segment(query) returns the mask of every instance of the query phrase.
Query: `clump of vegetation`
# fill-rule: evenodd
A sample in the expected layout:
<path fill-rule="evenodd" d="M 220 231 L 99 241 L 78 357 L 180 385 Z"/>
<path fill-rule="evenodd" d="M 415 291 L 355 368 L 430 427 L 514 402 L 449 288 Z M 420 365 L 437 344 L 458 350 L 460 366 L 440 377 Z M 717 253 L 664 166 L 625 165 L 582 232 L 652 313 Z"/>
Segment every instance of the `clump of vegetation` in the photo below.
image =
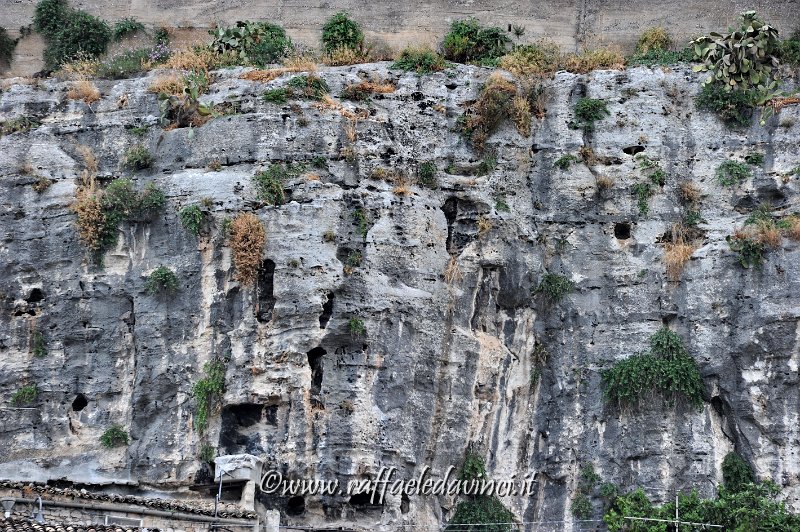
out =
<path fill-rule="evenodd" d="M 725 457 L 722 463 L 723 482 L 726 489 L 736 493 L 743 491 L 750 484 L 757 482 L 752 470 L 741 456 L 734 452 L 729 452 Z"/>
<path fill-rule="evenodd" d="M 97 101 L 100 99 L 100 92 L 89 80 L 81 80 L 74 83 L 67 93 L 67 98 L 73 100 L 81 100 L 88 105 Z"/>
<path fill-rule="evenodd" d="M 768 205 L 757 208 L 747 219 L 743 228 L 735 231 L 733 235 L 726 237 L 731 250 L 737 253 L 740 265 L 745 268 L 753 267 L 757 269 L 761 269 L 766 251 L 771 248 L 776 248 L 780 246 L 783 235 L 800 241 L 800 216 L 794 215 L 779 219 L 773 215 Z"/>
<path fill-rule="evenodd" d="M 198 459 L 202 462 L 209 464 L 213 464 L 217 453 L 217 449 L 211 445 L 207 444 L 203 444 L 198 454 Z"/>
<path fill-rule="evenodd" d="M 505 54 L 507 45 L 512 41 L 500 27 L 482 27 L 476 18 L 471 19 L 455 21 L 451 24 L 450 31 L 445 37 L 441 47 L 444 58 L 461 63 L 476 63 L 489 66 L 496 66 L 499 58 Z"/>
<path fill-rule="evenodd" d="M 329 18 L 324 25 L 322 31 L 322 41 L 324 50 L 329 53 L 334 52 L 335 50 L 344 48 L 354 50 L 359 50 L 363 49 L 364 41 L 364 35 L 359 24 L 350 18 L 346 12 L 338 12 Z"/>
<path fill-rule="evenodd" d="M 262 261 L 263 248 L 266 241 L 266 231 L 257 217 L 250 213 L 241 213 L 231 221 L 228 232 L 233 261 L 236 271 L 236 279 L 246 286 L 254 284 L 258 274 L 258 270 Z"/>
<path fill-rule="evenodd" d="M 517 93 L 517 88 L 514 83 L 497 74 L 493 74 L 489 78 L 476 102 L 467 111 L 460 120 L 460 131 L 470 141 L 477 151 L 482 152 L 486 142 L 503 121 L 511 117 L 511 108 L 513 100 Z"/>
<path fill-rule="evenodd" d="M 391 68 L 407 71 L 412 71 L 418 74 L 429 74 L 447 69 L 447 63 L 441 55 L 428 48 L 412 48 L 408 47 L 403 49 L 399 57 L 392 63 Z"/>
<path fill-rule="evenodd" d="M 203 432 L 207 428 L 209 416 L 213 413 L 218 406 L 224 392 L 225 386 L 225 376 L 226 368 L 224 362 L 219 359 L 215 359 L 204 364 L 203 369 L 205 377 L 197 381 L 192 388 L 192 392 L 196 402 L 195 424 L 199 432 Z"/>
<path fill-rule="evenodd" d="M 746 163 L 755 166 L 759 166 L 763 165 L 764 161 L 764 154 L 759 152 L 754 152 L 746 155 L 744 159 Z"/>
<path fill-rule="evenodd" d="M 233 27 L 218 27 L 208 32 L 214 37 L 210 48 L 221 56 L 227 55 L 235 57 L 240 64 L 252 64 L 260 68 L 277 62 L 288 55 L 293 48 L 292 42 L 282 27 L 268 22 L 238 21 Z"/>
<path fill-rule="evenodd" d="M 600 69 L 620 69 L 624 68 L 624 58 L 621 52 L 615 49 L 593 49 L 584 51 L 579 54 L 567 54 L 563 60 L 563 68 L 569 72 L 580 73 L 586 73 Z"/>
<path fill-rule="evenodd" d="M 695 360 L 687 353 L 679 336 L 669 329 L 663 327 L 650 338 L 650 350 L 627 358 L 617 362 L 610 368 L 602 371 L 602 379 L 605 399 L 623 408 L 637 405 L 646 397 L 652 394 L 658 394 L 673 402 L 679 399 L 683 399 L 693 406 L 698 408 L 702 403 L 703 383 Z"/>
<path fill-rule="evenodd" d="M 661 26 L 649 28 L 643 32 L 638 41 L 636 47 L 636 53 L 645 54 L 652 50 L 666 50 L 671 46 L 672 40 L 666 30 Z"/>
<path fill-rule="evenodd" d="M 142 48 L 141 49 L 129 50 L 104 61 L 98 65 L 96 73 L 97 77 L 108 79 L 122 79 L 131 77 L 145 69 L 144 64 L 151 60 L 152 49 Z"/>
<path fill-rule="evenodd" d="M 366 214 L 363 209 L 358 208 L 353 211 L 353 217 L 356 224 L 362 237 L 365 241 L 368 233 L 368 225 L 367 221 Z"/>
<path fill-rule="evenodd" d="M 133 18 L 124 18 L 117 21 L 114 25 L 112 34 L 114 41 L 119 41 L 125 37 L 144 30 L 144 25 L 140 22 Z"/>
<path fill-rule="evenodd" d="M 581 467 L 579 480 L 576 492 L 572 501 L 571 508 L 573 514 L 580 519 L 590 519 L 592 512 L 592 506 L 589 498 L 595 490 L 597 483 L 601 480 L 599 475 L 595 472 L 593 464 L 589 463 Z"/>
<path fill-rule="evenodd" d="M 720 164 L 717 169 L 715 174 L 720 184 L 724 186 L 732 186 L 740 183 L 752 177 L 751 171 L 746 164 L 731 160 L 727 160 Z"/>
<path fill-rule="evenodd" d="M 634 55 L 626 59 L 626 64 L 651 66 L 658 65 L 665 65 L 683 62 L 691 62 L 694 57 L 694 51 L 690 46 L 678 51 L 671 50 L 673 42 L 670 36 L 663 27 L 654 27 L 646 30 L 640 37 L 636 47 L 636 51 Z"/>
<path fill-rule="evenodd" d="M 686 263 L 697 248 L 694 242 L 688 240 L 686 234 L 687 232 L 683 224 L 677 224 L 673 227 L 672 234 L 672 238 L 670 242 L 665 243 L 663 259 L 666 267 L 666 272 L 669 279 L 674 282 L 678 281 Z"/>
<path fill-rule="evenodd" d="M 263 93 L 262 98 L 265 102 L 277 104 L 282 104 L 287 102 L 290 93 L 284 88 L 278 88 L 274 89 L 269 89 Z"/>
<path fill-rule="evenodd" d="M 438 170 L 434 162 L 432 161 L 427 161 L 420 164 L 417 172 L 419 183 L 423 186 L 430 188 L 436 188 L 438 184 L 436 177 Z"/>
<path fill-rule="evenodd" d="M 444 530 L 448 532 L 474 531 L 510 532 L 516 529 L 514 514 L 504 506 L 500 500 L 494 496 L 474 493 L 467 495 L 457 506 L 448 526 Z M 485 480 L 486 472 L 484 460 L 478 455 L 473 452 L 468 452 L 458 478 L 469 487 L 471 481 Z"/>
<path fill-rule="evenodd" d="M 270 205 L 282 205 L 285 199 L 284 187 L 283 183 L 289 176 L 287 169 L 283 164 L 272 164 L 268 169 L 257 174 L 253 178 L 258 198 Z"/>
<path fill-rule="evenodd" d="M 572 128 L 583 129 L 588 132 L 594 128 L 594 123 L 610 115 L 606 102 L 600 99 L 582 98 L 575 104 L 575 120 L 570 124 Z"/>
<path fill-rule="evenodd" d="M 715 112 L 726 125 L 733 127 L 750 125 L 753 111 L 757 102 L 757 94 L 753 91 L 744 89 L 730 90 L 722 83 L 704 84 L 695 100 L 696 108 Z"/>
<path fill-rule="evenodd" d="M 495 210 L 498 212 L 510 212 L 510 207 L 504 197 L 498 197 L 495 202 Z"/>
<path fill-rule="evenodd" d="M 199 97 L 206 92 L 210 83 L 210 77 L 206 70 L 192 70 L 183 77 L 171 76 L 158 79 L 147 89 L 158 94 L 161 124 L 170 128 L 178 127 L 201 126 L 213 117 L 214 110 L 200 104 Z"/>
<path fill-rule="evenodd" d="M 29 384 L 31 385 L 26 385 L 19 389 L 12 395 L 11 400 L 12 404 L 16 406 L 29 405 L 34 403 L 38 396 L 38 388 L 36 384 Z"/>
<path fill-rule="evenodd" d="M 577 163 L 581 161 L 581 159 L 571 154 L 566 154 L 557 159 L 554 163 L 554 167 L 564 171 L 568 170 L 573 163 Z"/>
<path fill-rule="evenodd" d="M 704 84 L 722 83 L 727 91 L 752 88 L 766 90 L 779 63 L 776 55 L 779 46 L 777 29 L 767 24 L 756 15 L 755 10 L 741 13 L 741 24 L 739 28 L 721 35 L 717 34 L 702 37 L 691 42 L 697 59 L 702 63 L 693 70 L 710 73 Z"/>
<path fill-rule="evenodd" d="M 33 117 L 21 116 L 20 117 L 2 122 L 0 122 L 0 136 L 21 132 L 23 133 L 39 127 L 40 123 L 39 120 Z"/>
<path fill-rule="evenodd" d="M 790 38 L 783 40 L 780 44 L 780 48 L 778 54 L 782 62 L 789 64 L 795 67 L 800 66 L 800 29 L 792 34 Z"/>
<path fill-rule="evenodd" d="M 100 437 L 100 441 L 103 446 L 109 449 L 130 444 L 129 443 L 129 438 L 128 434 L 121 425 L 115 424 L 108 428 Z"/>
<path fill-rule="evenodd" d="M 637 154 L 636 159 L 639 163 L 639 167 L 640 169 L 653 185 L 663 187 L 666 183 L 666 174 L 659 164 L 655 161 L 652 160 L 643 154 Z"/>
<path fill-rule="evenodd" d="M 118 234 L 118 227 L 121 222 L 132 220 L 148 220 L 165 205 L 166 199 L 162 191 L 152 182 L 148 183 L 141 192 L 137 192 L 131 179 L 115 179 L 104 189 L 100 188 L 95 180 L 96 164 L 93 159 L 87 159 L 87 165 L 93 170 L 84 172 L 82 183 L 76 193 L 76 199 L 71 208 L 78 216 L 77 223 L 80 237 L 84 244 L 95 254 L 95 258 L 99 261 L 104 251 L 116 245 Z"/>
<path fill-rule="evenodd" d="M 361 318 L 353 317 L 348 320 L 348 328 L 352 336 L 362 336 L 366 335 L 366 327 L 364 322 Z"/>
<path fill-rule="evenodd" d="M 83 11 L 72 9 L 65 0 L 40 0 L 36 7 L 34 17 L 34 28 L 43 35 L 46 43 L 44 58 L 47 68 L 54 68 L 81 55 L 94 58 L 104 53 L 112 37 L 112 31 L 104 21 Z"/>
<path fill-rule="evenodd" d="M 499 66 L 520 78 L 525 77 L 542 77 L 555 73 L 561 67 L 562 56 L 557 45 L 551 41 L 541 40 L 534 43 L 515 46 L 511 52 L 503 56 L 499 61 Z"/>
<path fill-rule="evenodd" d="M 0 65 L 10 65 L 12 59 L 13 53 L 18 41 L 16 39 L 12 39 L 8 34 L 6 29 L 0 26 Z"/>
<path fill-rule="evenodd" d="M 189 205 L 179 210 L 179 216 L 182 226 L 197 237 L 200 233 L 206 217 L 204 212 L 199 205 Z"/>
<path fill-rule="evenodd" d="M 396 86 L 389 82 L 378 82 L 365 80 L 355 84 L 349 84 L 343 89 L 340 95 L 342 99 L 357 101 L 368 101 L 373 94 L 386 94 L 396 91 Z"/>
<path fill-rule="evenodd" d="M 287 84 L 286 93 L 287 97 L 292 97 L 313 100 L 321 100 L 325 95 L 329 93 L 330 89 L 327 83 L 317 75 L 310 74 L 293 77 Z"/>
<path fill-rule="evenodd" d="M 641 216 L 646 216 L 649 212 L 649 198 L 653 196 L 654 192 L 651 183 L 637 183 L 632 186 L 632 191 L 637 200 L 637 205 Z"/>
<path fill-rule="evenodd" d="M 559 274 L 546 273 L 543 277 L 533 293 L 542 293 L 547 300 L 551 302 L 558 302 L 575 289 L 574 283 L 567 277 Z"/>
<path fill-rule="evenodd" d="M 346 275 L 350 275 L 356 268 L 360 267 L 363 261 L 363 256 L 360 251 L 354 250 L 349 253 L 346 259 L 343 270 Z"/>
<path fill-rule="evenodd" d="M 31 339 L 31 343 L 32 353 L 35 357 L 39 358 L 47 356 L 47 349 L 46 342 L 44 336 L 42 332 L 38 330 L 33 330 Z"/>
<path fill-rule="evenodd" d="M 170 269 L 163 265 L 156 268 L 148 277 L 145 287 L 148 294 L 153 295 L 166 292 L 173 292 L 177 290 L 178 286 L 177 278 L 174 272 Z"/>
<path fill-rule="evenodd" d="M 128 168 L 135 171 L 148 168 L 152 165 L 154 158 L 146 147 L 141 144 L 136 144 L 127 150 L 124 158 L 123 165 Z"/>

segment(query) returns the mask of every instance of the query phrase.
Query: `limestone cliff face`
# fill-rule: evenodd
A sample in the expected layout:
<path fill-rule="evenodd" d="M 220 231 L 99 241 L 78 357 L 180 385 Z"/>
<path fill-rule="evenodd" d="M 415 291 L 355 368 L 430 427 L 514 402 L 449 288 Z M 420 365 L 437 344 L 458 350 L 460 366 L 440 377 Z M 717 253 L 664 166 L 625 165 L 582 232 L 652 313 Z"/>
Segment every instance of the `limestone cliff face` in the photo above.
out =
<path fill-rule="evenodd" d="M 345 109 L 363 108 L 354 139 L 342 112 L 309 102 L 277 105 L 261 101 L 263 90 L 285 84 L 291 74 L 266 84 L 239 79 L 239 71 L 218 72 L 204 103 L 238 102 L 241 112 L 195 128 L 161 129 L 156 96 L 146 91 L 153 78 L 97 82 L 103 98 L 91 106 L 64 98 L 69 83 L 45 80 L 37 86 L 14 84 L 0 94 L 0 120 L 34 115 L 42 126 L 0 138 L 0 387 L 4 407 L 21 384 L 36 383 L 40 393 L 33 408 L 0 410 L 0 478 L 134 484 L 144 489 L 175 490 L 208 481 L 208 471 L 197 458 L 202 444 L 212 444 L 221 454 L 252 453 L 288 476 L 356 479 L 393 465 L 407 479 L 426 466 L 439 473 L 461 464 L 468 446 L 485 457 L 490 477 L 538 475 L 535 496 L 503 499 L 521 521 L 573 519 L 569 508 L 581 465 L 592 463 L 602 479 L 625 487 L 642 486 L 662 501 L 681 488 L 713 494 L 723 456 L 734 448 L 754 466 L 758 476 L 779 483 L 793 509 L 800 509 L 800 245 L 787 239 L 768 255 L 762 271 L 742 269 L 725 240 L 756 205 L 768 201 L 782 214 L 800 210 L 800 178 L 789 171 L 800 165 L 800 107 L 788 107 L 766 125 L 733 131 L 692 105 L 700 80 L 687 69 L 600 71 L 584 77 L 560 72 L 548 86 L 545 118 L 535 120 L 527 139 L 508 123 L 488 141 L 497 163 L 485 176 L 476 170 L 483 161 L 453 129 L 465 106 L 476 98 L 489 71 L 461 66 L 429 77 L 401 74 L 384 63 L 322 70 L 334 96 L 364 75 L 396 82 L 397 91 Z M 76 146 L 89 146 L 99 160 L 99 177 L 130 175 L 120 164 L 127 147 L 143 141 L 155 158 L 152 168 L 132 175 L 140 186 L 153 180 L 168 194 L 167 208 L 151 223 L 123 223 L 118 244 L 97 268 L 78 239 L 71 208 L 83 163 Z M 656 399 L 622 413 L 603 401 L 600 370 L 647 347 L 648 337 L 664 324 L 679 333 L 704 376 L 705 403 L 698 411 Z M 396 530 L 402 523 L 437 526 L 456 502 L 451 498 L 389 498 L 382 507 L 352 506 L 345 497 L 307 498 L 303 515 L 287 517 L 289 523 L 333 523 L 365 530 Z M 692 180 L 701 192 L 702 242 L 676 283 L 668 281 L 662 260 L 664 235 L 684 216 L 677 189 L 682 180 Z M 250 289 L 236 282 L 222 220 L 242 211 L 254 211 L 267 230 L 258 285 Z M 227 356 L 226 393 L 204 437 L 194 428 L 192 386 L 201 376 L 204 361 Z M 306 163 L 309 171 L 285 183 L 287 203 L 276 208 L 258 203 L 251 177 L 272 162 Z M 661 164 L 668 177 L 649 202 L 649 215 L 641 215 L 630 187 L 642 179 L 633 146 Z M 393 168 L 411 176 L 428 159 L 437 163 L 438 189 L 410 186 L 410 195 L 397 195 L 392 184 L 372 178 L 375 168 Z M 713 175 L 720 162 L 752 152 L 765 153 L 765 163 L 740 187 L 721 187 Z M 611 113 L 589 133 L 567 127 L 579 97 L 605 98 Z M 210 197 L 214 222 L 209 234 L 195 237 L 181 226 L 177 210 Z M 544 272 L 561 273 L 576 283 L 575 291 L 555 305 L 532 295 Z M 176 271 L 180 289 L 171 296 L 148 295 L 145 276 L 162 264 Z M 131 445 L 107 451 L 97 439 L 114 422 L 129 429 Z M 584 146 L 594 150 L 593 167 L 578 162 L 564 172 L 553 161 Z M 45 340 L 47 356 L 33 357 L 31 342 L 39 331 Z M 54 181 L 42 194 L 30 186 L 38 179 L 23 167 Z M 350 252 L 361 252 L 364 261 L 347 275 L 344 267 Z M 598 193 L 596 176 L 613 177 L 612 189 Z M 363 319 L 367 334 L 353 335 L 349 319 Z M 461 273 L 447 283 L 443 275 L 452 259 Z M 280 508 L 287 500 L 261 496 L 260 505 Z M 352 212 L 358 208 L 367 215 L 364 237 Z M 536 343 L 550 354 L 542 365 L 533 357 Z M 311 168 L 315 156 L 327 160 L 324 168 Z M 150 125 L 141 139 L 132 130 Z M 502 197 L 510 210 L 496 208 Z"/>

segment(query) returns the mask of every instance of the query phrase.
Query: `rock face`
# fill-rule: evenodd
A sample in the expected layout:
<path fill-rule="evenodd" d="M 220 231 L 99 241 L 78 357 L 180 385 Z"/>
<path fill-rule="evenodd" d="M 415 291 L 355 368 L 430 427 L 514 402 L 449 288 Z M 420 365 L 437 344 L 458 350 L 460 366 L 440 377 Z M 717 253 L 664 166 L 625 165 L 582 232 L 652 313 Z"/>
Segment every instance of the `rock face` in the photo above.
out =
<path fill-rule="evenodd" d="M 425 78 L 393 71 L 383 63 L 321 70 L 334 95 L 365 76 L 395 82 L 397 91 L 340 108 L 302 100 L 278 105 L 261 100 L 263 90 L 285 85 L 291 73 L 267 84 L 239 79 L 240 70 L 220 71 L 202 103 L 238 102 L 240 114 L 216 118 L 199 128 L 161 129 L 157 97 L 146 90 L 156 73 L 140 79 L 96 82 L 103 98 L 90 106 L 64 97 L 69 81 L 10 86 L 0 94 L 0 120 L 33 115 L 42 126 L 0 138 L 2 244 L 0 266 L 0 382 L 4 407 L 0 427 L 0 478 L 41 481 L 63 479 L 82 484 L 118 483 L 168 491 L 211 482 L 209 469 L 197 458 L 203 445 L 217 446 L 219 454 L 254 454 L 289 478 L 359 479 L 396 466 L 398 478 L 413 478 L 427 465 L 436 475 L 462 463 L 468 448 L 484 457 L 491 478 L 537 476 L 533 496 L 502 499 L 522 522 L 564 520 L 554 529 L 577 529 L 570 507 L 582 465 L 592 464 L 602 479 L 626 488 L 640 486 L 660 502 L 691 488 L 713 496 L 724 454 L 736 449 L 760 476 L 777 482 L 794 511 L 800 510 L 800 246 L 787 238 L 767 255 L 762 271 L 741 268 L 725 240 L 762 201 L 784 214 L 799 211 L 800 107 L 788 107 L 765 125 L 732 131 L 692 104 L 700 81 L 688 68 L 601 71 L 585 76 L 560 73 L 547 85 L 545 118 L 534 120 L 529 138 L 506 122 L 488 141 L 489 160 L 475 152 L 454 129 L 466 105 L 475 100 L 489 71 L 463 65 Z M 653 399 L 622 413 L 603 399 L 600 370 L 648 347 L 648 337 L 665 324 L 678 333 L 701 369 L 705 389 L 702 409 Z M 153 180 L 167 193 L 167 206 L 153 222 L 120 224 L 118 244 L 97 267 L 78 238 L 71 205 L 84 165 L 78 145 L 90 146 L 99 163 L 98 177 L 132 176 L 140 187 Z M 289 509 L 288 524 L 351 526 L 359 530 L 398 530 L 401 524 L 438 526 L 456 504 L 454 497 L 390 497 L 379 507 L 341 496 L 307 497 L 302 501 L 259 494 L 256 506 Z M 684 214 L 677 188 L 687 179 L 701 190 L 702 241 L 676 283 L 665 277 L 663 241 Z M 268 232 L 257 286 L 236 283 L 223 220 L 242 211 L 255 212 Z M 225 394 L 204 435 L 195 429 L 192 389 L 213 357 L 226 359 Z M 251 176 L 276 162 L 304 163 L 307 169 L 285 182 L 287 203 L 268 207 L 257 200 Z M 641 216 L 630 187 L 644 179 L 633 152 L 657 160 L 668 176 Z M 755 152 L 766 155 L 749 180 L 736 187 L 721 187 L 713 175 L 720 162 Z M 378 167 L 413 176 L 426 160 L 437 164 L 438 189 L 407 185 L 409 195 L 376 176 Z M 604 99 L 611 114 L 588 132 L 567 127 L 581 96 Z M 178 209 L 210 198 L 213 224 L 198 238 L 180 226 Z M 533 292 L 545 272 L 567 275 L 577 288 L 561 302 L 549 303 Z M 176 272 L 179 288 L 172 295 L 150 295 L 145 291 L 146 275 L 162 264 Z M 154 156 L 153 168 L 132 174 L 121 163 L 127 148 L 140 141 Z M 129 431 L 130 446 L 104 449 L 97 439 L 113 423 Z M 10 408 L 13 392 L 35 382 L 40 393 L 29 409 Z M 553 161 L 590 147 L 595 158 L 560 171 Z M 39 175 L 54 181 L 43 193 L 31 189 Z M 32 344 L 41 332 L 47 355 L 36 358 Z M 612 177 L 612 188 L 599 193 L 596 177 Z M 352 319 L 363 320 L 365 334 L 351 332 Z M 538 343 L 549 353 L 543 364 L 534 355 Z M 366 215 L 363 235 L 355 210 Z"/>

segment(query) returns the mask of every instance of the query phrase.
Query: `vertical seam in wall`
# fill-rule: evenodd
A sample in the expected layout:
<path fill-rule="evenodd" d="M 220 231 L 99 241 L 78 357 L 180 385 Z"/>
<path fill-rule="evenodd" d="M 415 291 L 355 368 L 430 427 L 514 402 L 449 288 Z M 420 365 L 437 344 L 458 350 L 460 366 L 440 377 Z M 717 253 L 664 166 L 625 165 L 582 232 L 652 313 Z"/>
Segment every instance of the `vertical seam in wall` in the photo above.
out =
<path fill-rule="evenodd" d="M 579 52 L 583 40 L 582 36 L 585 32 L 585 22 L 587 10 L 587 0 L 576 0 L 576 20 L 574 40 L 575 42 L 575 48 L 574 52 Z"/>

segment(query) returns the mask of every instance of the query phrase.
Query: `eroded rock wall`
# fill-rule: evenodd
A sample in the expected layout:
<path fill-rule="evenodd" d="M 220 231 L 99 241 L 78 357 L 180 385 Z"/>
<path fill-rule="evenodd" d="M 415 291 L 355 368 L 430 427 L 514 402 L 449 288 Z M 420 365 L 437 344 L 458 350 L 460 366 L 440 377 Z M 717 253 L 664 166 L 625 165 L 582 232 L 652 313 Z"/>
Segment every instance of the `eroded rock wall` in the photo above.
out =
<path fill-rule="evenodd" d="M 692 104 L 700 81 L 688 68 L 601 71 L 585 76 L 560 73 L 548 84 L 545 118 L 535 119 L 528 138 L 507 123 L 488 141 L 497 165 L 484 176 L 477 169 L 484 161 L 455 131 L 457 119 L 478 93 L 489 71 L 463 65 L 429 77 L 401 74 L 382 63 L 321 70 L 334 95 L 365 76 L 394 81 L 397 91 L 345 109 L 366 109 L 353 142 L 343 112 L 311 102 L 277 105 L 261 101 L 263 90 L 286 84 L 289 74 L 267 84 L 238 79 L 239 69 L 217 73 L 205 103 L 238 102 L 241 112 L 195 128 L 161 129 L 156 96 L 146 91 L 157 72 L 140 79 L 97 82 L 103 98 L 92 106 L 64 98 L 69 81 L 14 85 L 0 93 L 0 120 L 36 115 L 42 126 L 0 138 L 2 245 L 0 249 L 0 381 L 4 407 L 22 383 L 38 383 L 39 397 L 33 408 L 0 410 L 0 478 L 43 481 L 62 478 L 79 483 L 129 483 L 145 489 L 177 490 L 208 481 L 208 472 L 197 457 L 203 443 L 218 447 L 221 454 L 252 453 L 289 476 L 358 479 L 392 465 L 407 479 L 429 465 L 435 473 L 460 465 L 469 447 L 484 456 L 491 477 L 537 475 L 536 496 L 503 499 L 522 521 L 564 520 L 553 529 L 573 527 L 570 506 L 582 465 L 591 463 L 603 480 L 625 487 L 644 486 L 655 500 L 668 500 L 677 488 L 713 495 L 723 457 L 734 448 L 754 466 L 758 476 L 776 481 L 795 510 L 800 509 L 799 469 L 800 245 L 785 238 L 760 270 L 742 270 L 725 240 L 757 204 L 768 202 L 785 215 L 799 210 L 800 108 L 788 107 L 766 125 L 731 131 Z M 648 337 L 665 323 L 678 333 L 700 367 L 706 389 L 700 410 L 652 399 L 633 411 L 619 412 L 602 398 L 600 370 L 647 347 Z M 84 167 L 78 145 L 89 146 L 99 161 L 99 177 L 132 175 L 140 186 L 153 180 L 167 193 L 168 205 L 152 223 L 122 223 L 118 245 L 96 267 L 78 238 L 71 205 Z M 345 497 L 307 498 L 304 515 L 285 518 L 296 525 L 329 522 L 364 530 L 396 530 L 402 524 L 437 526 L 456 502 L 451 498 L 389 498 L 382 508 L 353 507 Z M 686 179 L 700 187 L 703 241 L 676 283 L 665 277 L 663 240 L 683 214 L 677 186 Z M 265 261 L 256 288 L 236 283 L 223 220 L 242 211 L 253 211 L 266 228 Z M 203 437 L 194 429 L 192 389 L 206 360 L 228 356 L 224 401 Z M 258 203 L 251 176 L 276 162 L 307 163 L 307 172 L 286 182 L 287 204 L 275 208 Z M 630 187 L 643 179 L 631 146 L 660 163 L 668 177 L 641 216 Z M 395 185 L 371 177 L 377 167 L 413 174 L 428 159 L 437 163 L 438 189 L 410 186 L 410 195 L 396 194 Z M 765 153 L 765 162 L 745 184 L 728 189 L 713 176 L 720 162 L 752 152 Z M 567 127 L 580 96 L 606 99 L 611 114 L 588 133 Z M 208 234 L 197 238 L 180 226 L 178 209 L 210 197 L 214 222 Z M 564 274 L 576 284 L 576 291 L 555 305 L 531 294 L 545 271 Z M 146 275 L 162 264 L 176 271 L 180 289 L 169 297 L 145 292 Z M 127 148 L 141 141 L 155 157 L 153 168 L 133 174 L 120 164 Z M 129 428 L 131 445 L 107 451 L 97 438 L 113 422 Z M 594 150 L 593 166 L 578 163 L 562 172 L 552 162 L 584 146 Z M 33 332 L 42 332 L 48 355 L 33 357 Z M 38 174 L 54 181 L 42 194 L 31 189 Z M 347 256 L 360 251 L 364 263 L 346 274 Z M 349 319 L 364 320 L 366 335 L 351 334 Z M 258 504 L 285 508 L 286 500 L 261 496 Z M 367 215 L 364 237 L 352 212 L 358 208 Z M 534 361 L 537 342 L 550 353 L 543 365 Z M 597 191 L 597 176 L 613 178 L 611 190 Z M 452 258 L 460 275 L 444 278 Z M 316 157 L 325 158 L 326 168 L 311 167 Z M 511 210 L 497 209 L 501 197 Z M 147 125 L 143 138 L 133 131 Z"/>

